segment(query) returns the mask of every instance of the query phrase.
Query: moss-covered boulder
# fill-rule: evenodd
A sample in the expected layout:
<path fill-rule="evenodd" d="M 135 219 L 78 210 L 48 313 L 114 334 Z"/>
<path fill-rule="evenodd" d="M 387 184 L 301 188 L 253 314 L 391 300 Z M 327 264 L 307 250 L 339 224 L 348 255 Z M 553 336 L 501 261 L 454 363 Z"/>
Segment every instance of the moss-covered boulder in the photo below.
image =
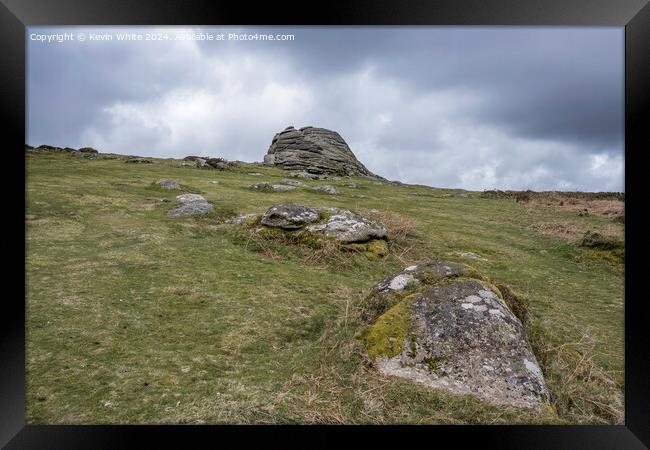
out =
<path fill-rule="evenodd" d="M 324 243 L 334 244 L 339 250 L 361 253 L 372 259 L 382 257 L 388 254 L 387 232 L 385 226 L 380 222 L 368 219 L 351 211 L 335 208 L 315 208 L 293 203 L 285 203 L 271 207 L 256 221 L 232 219 L 231 223 L 244 223 L 251 227 L 257 226 L 257 234 L 266 238 L 271 239 L 275 237 L 292 238 L 287 240 L 305 244 L 315 248 L 321 248 Z"/>
<path fill-rule="evenodd" d="M 458 394 L 471 394 L 487 402 L 500 405 L 541 409 L 548 403 L 548 393 L 542 372 L 532 351 L 523 325 L 504 300 L 501 291 L 485 278 L 462 264 L 440 261 L 435 261 L 409 267 L 392 277 L 387 278 L 374 287 L 364 303 L 365 318 L 372 321 L 364 336 L 367 353 L 380 373 L 401 377 L 434 388 Z"/>

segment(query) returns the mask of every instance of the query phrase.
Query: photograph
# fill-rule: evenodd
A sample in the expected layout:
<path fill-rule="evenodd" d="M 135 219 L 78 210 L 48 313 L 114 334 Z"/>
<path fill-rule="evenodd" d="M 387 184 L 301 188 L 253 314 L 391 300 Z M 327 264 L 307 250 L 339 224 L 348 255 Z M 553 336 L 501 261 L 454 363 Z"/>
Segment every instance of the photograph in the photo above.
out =
<path fill-rule="evenodd" d="M 134 424 L 218 424 L 623 425 L 625 421 L 625 102 L 625 29 L 611 26 L 27 26 L 25 33 L 25 134 L 26 420 L 29 425 Z"/>

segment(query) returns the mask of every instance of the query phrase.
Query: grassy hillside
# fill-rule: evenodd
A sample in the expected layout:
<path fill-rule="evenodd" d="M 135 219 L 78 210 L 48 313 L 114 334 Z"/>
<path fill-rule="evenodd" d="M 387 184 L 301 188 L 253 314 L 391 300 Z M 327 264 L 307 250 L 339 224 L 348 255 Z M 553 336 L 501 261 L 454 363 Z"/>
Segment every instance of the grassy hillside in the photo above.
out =
<path fill-rule="evenodd" d="M 523 204 L 508 198 L 481 198 L 478 192 L 462 197 L 452 190 L 374 182 L 359 178 L 336 181 L 305 181 L 309 185 L 330 184 L 342 191 L 338 196 L 303 189 L 287 192 L 254 192 L 244 186 L 261 181 L 279 182 L 288 172 L 263 166 L 240 164 L 233 172 L 182 167 L 179 160 L 156 160 L 156 164 L 125 164 L 123 160 L 93 160 L 62 153 L 27 154 L 27 414 L 29 423 L 592 423 L 620 423 L 623 418 L 623 294 L 624 266 L 614 252 L 577 246 L 577 235 L 552 233 L 553 229 L 588 230 L 622 239 L 623 225 L 607 217 L 584 215 L 543 204 Z M 527 296 L 531 318 L 527 329 L 552 394 L 553 407 L 539 414 L 488 405 L 467 396 L 453 396 L 375 373 L 364 358 L 356 305 L 374 284 L 384 277 L 426 257 L 467 262 L 491 278 Z M 353 254 L 317 254 L 300 246 L 254 240 L 242 227 L 223 223 L 234 214 L 260 212 L 284 200 L 315 206 L 336 206 L 372 214 L 384 221 L 393 237 L 388 258 L 372 259 Z M 216 210 L 209 216 L 170 219 L 166 215 L 179 191 L 166 191 L 151 185 L 159 179 L 174 179 L 213 202 Z M 459 252 L 472 252 L 484 259 L 463 258 Z M 360 184 L 358 190 L 344 187 L 350 181 Z"/>

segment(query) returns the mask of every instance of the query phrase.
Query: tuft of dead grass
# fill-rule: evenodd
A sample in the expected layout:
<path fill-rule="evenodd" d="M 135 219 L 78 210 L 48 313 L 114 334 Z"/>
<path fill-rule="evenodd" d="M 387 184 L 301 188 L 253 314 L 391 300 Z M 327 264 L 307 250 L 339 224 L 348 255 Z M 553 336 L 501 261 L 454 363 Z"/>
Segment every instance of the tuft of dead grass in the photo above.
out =
<path fill-rule="evenodd" d="M 560 417 L 571 418 L 582 423 L 624 424 L 623 390 L 612 374 L 602 369 L 594 360 L 598 355 L 596 341 L 587 329 L 578 340 L 557 345 L 552 345 L 542 329 L 536 325 L 529 332 L 529 337 L 544 373 L 551 395 L 551 403 Z"/>
<path fill-rule="evenodd" d="M 387 230 L 389 246 L 391 255 L 395 258 L 403 265 L 410 265 L 414 263 L 419 259 L 415 251 L 422 246 L 422 241 L 420 233 L 420 227 L 418 221 L 398 213 L 386 210 L 381 211 L 369 209 L 361 209 L 360 214 L 384 224 Z"/>

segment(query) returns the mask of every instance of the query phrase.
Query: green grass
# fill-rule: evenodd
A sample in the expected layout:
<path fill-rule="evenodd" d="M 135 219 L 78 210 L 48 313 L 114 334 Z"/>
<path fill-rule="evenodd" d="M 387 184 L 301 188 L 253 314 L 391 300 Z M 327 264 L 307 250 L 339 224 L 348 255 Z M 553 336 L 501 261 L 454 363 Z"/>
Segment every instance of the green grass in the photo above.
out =
<path fill-rule="evenodd" d="M 378 185 L 362 178 L 303 182 L 310 186 L 331 184 L 341 191 L 339 197 L 301 188 L 287 192 L 256 192 L 245 187 L 258 182 L 279 183 L 288 173 L 275 168 L 247 165 L 230 172 L 181 167 L 178 160 L 159 160 L 149 165 L 126 164 L 121 160 L 92 160 L 61 154 L 27 155 L 27 419 L 30 424 L 132 423 L 621 423 L 623 404 L 623 295 L 624 267 L 617 260 L 558 238 L 543 235 L 530 228 L 533 224 L 558 220 L 587 224 L 593 230 L 623 226 L 608 219 L 543 209 L 529 210 L 509 199 L 453 198 L 454 190 L 409 186 Z M 528 298 L 530 319 L 527 329 L 553 396 L 553 410 L 540 413 L 488 405 L 468 396 L 454 396 L 375 373 L 367 362 L 359 336 L 365 329 L 358 315 L 358 304 L 372 286 L 386 276 L 424 258 L 441 258 L 467 262 L 496 282 L 505 283 Z M 250 241 L 241 227 L 222 223 L 227 216 L 262 211 L 282 201 L 378 212 L 395 235 L 386 258 L 370 259 L 352 252 L 313 258 L 314 249 L 285 243 Z M 166 215 L 179 191 L 165 191 L 150 184 L 161 179 L 175 179 L 189 192 L 198 192 L 216 205 L 209 217 L 169 219 Z M 460 250 L 482 255 L 487 261 L 461 259 Z M 362 185 L 358 190 L 343 187 L 351 181 Z"/>

